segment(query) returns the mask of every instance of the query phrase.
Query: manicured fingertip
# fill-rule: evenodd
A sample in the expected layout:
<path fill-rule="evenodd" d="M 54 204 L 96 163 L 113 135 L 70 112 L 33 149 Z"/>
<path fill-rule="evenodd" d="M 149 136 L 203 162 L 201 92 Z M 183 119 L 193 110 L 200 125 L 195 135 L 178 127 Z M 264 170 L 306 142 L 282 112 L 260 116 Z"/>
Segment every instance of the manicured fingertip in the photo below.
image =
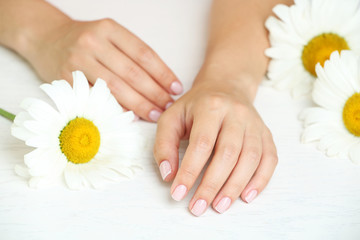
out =
<path fill-rule="evenodd" d="M 198 217 L 202 215 L 206 210 L 207 206 L 207 202 L 206 201 L 202 199 L 198 199 L 194 204 L 191 209 L 191 213 L 196 216 Z"/>
<path fill-rule="evenodd" d="M 255 199 L 258 194 L 258 191 L 254 189 L 249 191 L 248 191 L 243 200 L 248 203 L 250 203 Z"/>
<path fill-rule="evenodd" d="M 168 175 L 172 172 L 170 163 L 168 162 L 170 161 L 165 160 L 164 161 L 163 160 L 159 166 L 160 172 L 163 180 L 165 180 Z"/>
<path fill-rule="evenodd" d="M 174 200 L 177 201 L 181 201 L 185 196 L 187 191 L 187 187 L 184 185 L 178 185 L 175 189 L 171 195 Z"/>
<path fill-rule="evenodd" d="M 157 122 L 161 115 L 161 112 L 157 110 L 152 110 L 151 112 L 150 110 L 149 116 L 148 114 L 149 119 L 153 121 L 153 122 Z"/>
<path fill-rule="evenodd" d="M 221 214 L 228 210 L 231 204 L 231 199 L 228 197 L 223 197 L 216 205 L 214 208 L 217 212 Z"/>
<path fill-rule="evenodd" d="M 173 93 L 177 95 L 181 94 L 183 91 L 183 87 L 181 83 L 177 81 L 175 81 L 171 84 L 170 88 Z"/>
<path fill-rule="evenodd" d="M 173 103 L 174 102 L 170 102 L 166 104 L 165 109 L 168 109 Z"/>

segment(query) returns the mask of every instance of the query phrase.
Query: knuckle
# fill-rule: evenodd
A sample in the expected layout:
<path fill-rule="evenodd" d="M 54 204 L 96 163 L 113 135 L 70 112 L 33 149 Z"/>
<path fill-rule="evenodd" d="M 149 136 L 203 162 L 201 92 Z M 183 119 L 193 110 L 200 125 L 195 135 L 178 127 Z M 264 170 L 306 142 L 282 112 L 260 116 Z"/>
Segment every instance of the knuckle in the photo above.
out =
<path fill-rule="evenodd" d="M 100 20 L 99 19 L 98 24 L 99 28 L 107 30 L 112 28 L 116 23 L 113 19 L 109 18 L 105 18 Z"/>
<path fill-rule="evenodd" d="M 134 65 L 130 65 L 132 66 L 128 66 L 126 70 L 126 75 L 129 82 L 130 80 L 130 83 L 135 84 L 137 83 L 139 78 L 141 74 L 141 72 L 140 68 Z"/>
<path fill-rule="evenodd" d="M 194 169 L 188 168 L 184 168 L 183 170 L 182 168 L 182 173 L 183 179 L 187 179 L 188 182 L 189 180 L 192 181 L 196 179 L 197 177 L 196 171 Z"/>
<path fill-rule="evenodd" d="M 234 145 L 229 145 L 225 147 L 223 151 L 223 160 L 228 161 L 234 161 L 238 156 L 237 157 L 238 152 L 237 147 Z"/>
<path fill-rule="evenodd" d="M 90 30 L 86 30 L 88 31 L 84 31 L 78 36 L 77 43 L 77 47 L 79 47 L 84 48 L 82 47 L 91 48 L 95 48 L 97 45 L 97 37 L 94 31 Z"/>
<path fill-rule="evenodd" d="M 167 104 L 170 100 L 170 99 L 169 95 L 164 92 L 161 91 L 157 92 L 154 91 L 155 95 L 154 93 L 153 98 L 155 102 L 156 103 L 157 103 L 161 105 L 163 105 Z"/>
<path fill-rule="evenodd" d="M 147 46 L 145 45 L 141 45 L 138 49 L 137 60 L 141 63 L 147 63 L 153 60 L 155 55 L 153 51 Z"/>
<path fill-rule="evenodd" d="M 245 154 L 246 159 L 249 161 L 256 163 L 260 161 L 260 156 L 261 158 L 260 152 L 255 148 L 251 148 L 253 149 L 249 149 Z"/>
<path fill-rule="evenodd" d="M 211 145 L 212 141 L 211 141 L 210 137 L 206 136 L 207 135 L 203 135 L 199 137 L 196 141 L 196 149 L 199 151 L 204 152 L 208 152 L 212 150 L 212 146 Z"/>
<path fill-rule="evenodd" d="M 206 107 L 207 105 L 210 109 L 211 110 L 216 110 L 220 108 L 223 108 L 224 104 L 226 101 L 226 100 L 222 95 L 218 94 L 214 94 L 210 96 L 205 100 Z"/>
<path fill-rule="evenodd" d="M 202 184 L 201 189 L 201 191 L 204 193 L 208 193 L 205 195 L 210 194 L 216 194 L 218 192 L 219 188 L 218 184 L 213 181 L 206 181 L 206 182 Z"/>

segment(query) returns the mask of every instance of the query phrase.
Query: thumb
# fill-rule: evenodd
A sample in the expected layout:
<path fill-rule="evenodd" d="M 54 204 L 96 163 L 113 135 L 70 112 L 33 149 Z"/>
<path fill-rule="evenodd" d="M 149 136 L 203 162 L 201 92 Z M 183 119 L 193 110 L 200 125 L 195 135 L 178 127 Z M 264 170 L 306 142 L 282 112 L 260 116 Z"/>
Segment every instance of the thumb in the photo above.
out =
<path fill-rule="evenodd" d="M 169 181 L 173 180 L 176 174 L 178 168 L 179 162 L 179 154 L 178 152 L 179 148 L 180 140 L 184 134 L 184 122 L 182 121 L 181 112 L 177 111 L 179 110 L 176 106 L 172 106 L 172 107 L 163 113 L 158 122 L 154 148 L 154 154 L 155 160 L 159 167 L 160 173 L 164 181 Z"/>

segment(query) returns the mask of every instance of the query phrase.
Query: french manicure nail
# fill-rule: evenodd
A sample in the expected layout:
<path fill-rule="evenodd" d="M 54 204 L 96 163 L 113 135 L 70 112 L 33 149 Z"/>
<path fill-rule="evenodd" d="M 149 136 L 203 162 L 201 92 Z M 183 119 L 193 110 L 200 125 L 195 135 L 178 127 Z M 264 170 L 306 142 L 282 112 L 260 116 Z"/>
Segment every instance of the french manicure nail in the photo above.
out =
<path fill-rule="evenodd" d="M 165 109 L 168 109 L 173 103 L 174 102 L 170 102 L 166 104 Z"/>
<path fill-rule="evenodd" d="M 159 166 L 160 172 L 163 180 L 165 180 L 165 179 L 171 172 L 171 167 L 170 163 L 166 160 L 164 160 L 164 162 L 163 160 Z"/>
<path fill-rule="evenodd" d="M 219 213 L 223 213 L 229 208 L 231 203 L 231 199 L 229 197 L 225 197 L 221 199 L 215 207 L 215 210 L 219 212 Z"/>
<path fill-rule="evenodd" d="M 178 82 L 176 81 L 172 83 L 170 87 L 171 90 L 177 95 L 182 93 L 183 92 L 183 88 L 181 84 Z"/>
<path fill-rule="evenodd" d="M 191 210 L 191 213 L 195 215 L 195 216 L 199 216 L 203 214 L 205 211 L 207 206 L 207 202 L 206 201 L 202 199 L 198 199 L 193 206 Z"/>
<path fill-rule="evenodd" d="M 174 200 L 179 201 L 183 199 L 186 193 L 187 189 L 185 185 L 178 185 L 175 189 L 171 196 Z"/>
<path fill-rule="evenodd" d="M 257 195 L 257 190 L 251 190 L 247 195 L 245 198 L 245 201 L 248 203 L 252 202 Z"/>
<path fill-rule="evenodd" d="M 157 122 L 160 117 L 161 113 L 160 112 L 156 110 L 152 110 L 151 112 L 150 110 L 149 117 L 152 121 Z"/>

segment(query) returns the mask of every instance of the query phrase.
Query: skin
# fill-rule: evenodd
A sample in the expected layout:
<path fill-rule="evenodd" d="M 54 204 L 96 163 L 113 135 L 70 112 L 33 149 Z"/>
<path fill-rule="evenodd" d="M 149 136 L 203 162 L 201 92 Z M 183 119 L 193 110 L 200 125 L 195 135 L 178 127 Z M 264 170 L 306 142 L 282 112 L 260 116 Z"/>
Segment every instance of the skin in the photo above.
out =
<path fill-rule="evenodd" d="M 210 32 L 205 60 L 190 90 L 174 103 L 170 95 L 182 92 L 181 86 L 176 92 L 170 87 L 175 83 L 180 84 L 179 80 L 151 48 L 122 26 L 110 19 L 82 22 L 73 20 L 43 0 L 0 0 L 0 44 L 9 47 L 27 59 L 44 81 L 62 78 L 71 81 L 71 71 L 80 70 L 86 74 L 90 83 L 94 83 L 97 77 L 103 78 L 120 104 L 133 111 L 142 118 L 148 121 L 157 121 L 160 114 L 154 148 L 154 156 L 158 165 L 166 161 L 170 164 L 171 172 L 166 176 L 165 181 L 172 181 L 171 194 L 179 184 L 186 186 L 186 195 L 193 186 L 207 162 L 210 162 L 189 204 L 191 212 L 196 201 L 202 198 L 206 203 L 206 207 L 211 205 L 215 208 L 223 197 L 229 197 L 232 203 L 240 196 L 242 200 L 249 201 L 248 195 L 253 189 L 260 193 L 270 180 L 278 161 L 276 150 L 271 134 L 254 107 L 253 103 L 259 84 L 263 78 L 269 63 L 263 52 L 269 45 L 264 23 L 277 3 L 292 4 L 291 0 L 214 0 L 210 22 Z M 180 167 L 178 151 L 180 139 L 189 139 L 189 144 Z M 150 113 L 155 110 L 159 113 L 155 118 Z M 173 103 L 169 109 L 165 111 L 169 103 Z"/>
<path fill-rule="evenodd" d="M 274 171 L 278 161 L 276 149 L 270 132 L 252 104 L 259 84 L 263 78 L 267 68 L 268 61 L 263 52 L 269 45 L 264 22 L 271 13 L 271 9 L 278 3 L 291 4 L 293 1 L 279 0 L 214 0 L 212 9 L 209 38 L 207 52 L 204 63 L 190 90 L 170 107 L 159 119 L 154 150 L 154 156 L 159 166 L 164 161 L 168 161 L 171 166 L 171 173 L 165 177 L 165 181 L 172 181 L 171 190 L 172 195 L 177 186 L 185 185 L 188 192 L 194 185 L 206 163 L 210 162 L 189 204 L 190 212 L 198 199 L 206 200 L 206 207 L 211 205 L 215 208 L 223 197 L 229 197 L 232 204 L 239 196 L 246 202 L 252 200 L 247 197 L 251 190 L 255 190 L 259 193 L 263 190 L 269 181 Z M 178 153 L 180 139 L 189 139 L 189 145 L 186 151 L 180 167 Z"/>
<path fill-rule="evenodd" d="M 75 21 L 43 0 L 0 0 L 0 43 L 14 50 L 27 59 L 42 79 L 47 82 L 57 79 L 65 79 L 72 82 L 71 72 L 75 70 L 82 70 L 88 78 L 89 82 L 93 84 L 98 77 L 104 79 L 112 92 L 121 105 L 132 110 L 139 116 L 148 121 L 156 121 L 168 104 L 173 102 L 170 94 L 180 94 L 183 86 L 174 74 L 151 48 L 129 31 L 111 19 L 104 19 L 88 22 Z M 173 82 L 178 84 L 178 89 L 172 89 Z"/>

